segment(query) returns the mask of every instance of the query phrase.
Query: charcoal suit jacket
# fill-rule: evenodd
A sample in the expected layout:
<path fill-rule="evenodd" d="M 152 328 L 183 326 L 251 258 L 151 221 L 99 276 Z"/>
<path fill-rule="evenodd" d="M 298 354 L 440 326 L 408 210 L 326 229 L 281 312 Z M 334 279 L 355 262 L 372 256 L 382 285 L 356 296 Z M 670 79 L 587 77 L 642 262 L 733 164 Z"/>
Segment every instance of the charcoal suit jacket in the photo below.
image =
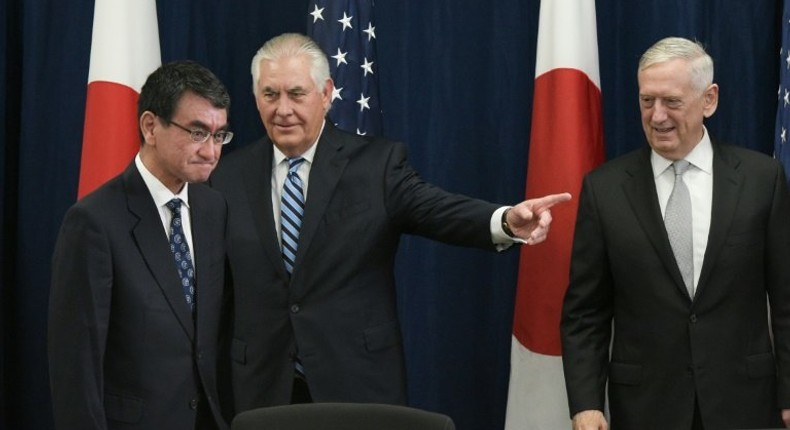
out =
<path fill-rule="evenodd" d="M 224 280 L 224 243 L 227 208 L 221 195 L 203 184 L 189 184 L 189 196 L 196 276 L 196 307 L 193 318 L 185 298 L 168 239 L 153 199 L 133 161 L 124 172 L 75 204 L 65 215 L 54 253 L 50 300 L 48 344 L 49 364 L 55 423 L 57 430 L 116 429 L 196 429 L 196 420 L 206 418 L 208 427 L 228 428 L 220 417 L 216 392 L 216 374 Z M 203 407 L 203 415 L 195 412 Z"/>
<path fill-rule="evenodd" d="M 780 428 L 780 407 L 790 408 L 790 199 L 782 166 L 770 157 L 743 148 L 713 144 L 712 209 L 709 236 L 695 296 L 689 297 L 669 243 L 658 201 L 649 148 L 640 149 L 601 166 L 585 177 L 581 193 L 572 254 L 570 282 L 564 301 L 561 329 L 565 375 L 571 415 L 586 409 L 603 410 L 607 382 L 612 429 L 689 429 L 697 402 L 705 429 Z"/>

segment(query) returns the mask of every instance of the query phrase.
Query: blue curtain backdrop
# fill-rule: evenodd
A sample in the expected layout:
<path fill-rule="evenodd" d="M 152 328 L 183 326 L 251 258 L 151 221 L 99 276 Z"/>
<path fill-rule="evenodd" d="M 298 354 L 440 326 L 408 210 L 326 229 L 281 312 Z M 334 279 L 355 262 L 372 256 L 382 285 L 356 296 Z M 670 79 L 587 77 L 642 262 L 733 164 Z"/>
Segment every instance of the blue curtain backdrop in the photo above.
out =
<path fill-rule="evenodd" d="M 93 0 L 1 0 L 0 5 L 0 111 L 3 117 L 0 127 L 0 216 L 3 220 L 0 276 L 0 429 L 51 429 L 46 356 L 46 324 L 50 258 L 60 220 L 76 196 L 92 23 Z M 447 189 L 504 204 L 523 199 L 528 150 L 539 0 L 378 0 L 376 4 L 379 78 L 386 136 L 407 142 L 412 163 L 426 179 Z M 448 246 L 409 236 L 400 247 L 397 276 L 409 374 L 411 404 L 451 415 L 460 430 L 497 429 L 503 427 L 509 367 L 510 336 L 518 251 L 500 255 Z M 640 52 L 662 36 L 679 35 L 702 40 L 714 57 L 721 98 L 718 111 L 708 124 L 713 136 L 768 153 L 772 152 L 777 83 L 781 0 L 634 0 L 597 0 L 598 32 L 607 155 L 608 159 L 644 145 L 637 106 L 635 69 Z M 228 86 L 234 99 L 230 119 L 237 136 L 228 150 L 247 144 L 264 132 L 251 96 L 250 59 L 265 39 L 286 31 L 305 32 L 307 19 L 307 0 L 171 0 L 158 2 L 163 61 L 191 58 L 211 67 Z"/>

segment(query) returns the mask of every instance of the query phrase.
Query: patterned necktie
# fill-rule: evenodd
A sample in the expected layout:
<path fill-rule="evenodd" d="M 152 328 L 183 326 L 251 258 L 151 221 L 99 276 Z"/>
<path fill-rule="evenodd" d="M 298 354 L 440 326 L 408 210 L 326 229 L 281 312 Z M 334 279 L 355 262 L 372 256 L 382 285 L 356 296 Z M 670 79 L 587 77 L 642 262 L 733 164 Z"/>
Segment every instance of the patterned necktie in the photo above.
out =
<path fill-rule="evenodd" d="M 674 255 L 690 297 L 694 298 L 694 291 L 693 280 L 694 276 L 693 257 L 692 225 L 691 202 L 689 191 L 682 177 L 690 166 L 689 161 L 679 160 L 673 163 L 672 167 L 675 174 L 674 186 L 667 204 L 664 221 Z"/>
<path fill-rule="evenodd" d="M 288 159 L 289 167 L 288 173 L 284 182 L 281 200 L 281 230 L 282 256 L 287 272 L 291 274 L 294 266 L 299 236 L 304 211 L 305 201 L 303 190 L 303 183 L 297 172 L 299 167 L 305 158 L 296 158 Z"/>
<path fill-rule="evenodd" d="M 289 167 L 288 173 L 284 182 L 281 200 L 281 228 L 282 256 L 287 273 L 292 274 L 293 270 L 302 220 L 304 212 L 305 201 L 303 189 L 303 183 L 297 172 L 298 168 L 306 160 L 300 157 L 288 159 Z M 294 359 L 295 373 L 296 377 L 304 379 L 306 373 L 298 355 Z"/>
<path fill-rule="evenodd" d="M 191 253 L 183 231 L 181 213 L 181 206 L 182 200 L 175 198 L 165 204 L 172 212 L 172 218 L 170 226 L 170 249 L 174 257 L 179 276 L 186 300 L 192 311 L 194 311 L 194 305 L 195 285 L 194 270 Z"/>

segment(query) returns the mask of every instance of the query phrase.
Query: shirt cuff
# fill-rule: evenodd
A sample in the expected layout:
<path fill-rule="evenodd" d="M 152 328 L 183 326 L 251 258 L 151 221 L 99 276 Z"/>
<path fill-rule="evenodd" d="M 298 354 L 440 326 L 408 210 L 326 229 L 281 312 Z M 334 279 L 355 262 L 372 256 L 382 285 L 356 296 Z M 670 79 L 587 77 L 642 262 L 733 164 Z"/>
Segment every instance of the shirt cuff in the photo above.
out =
<path fill-rule="evenodd" d="M 505 233 L 502 227 L 501 219 L 503 212 L 513 206 L 503 206 L 494 211 L 490 220 L 490 227 L 492 242 L 496 247 L 496 251 L 502 251 L 507 249 L 515 243 L 519 243 L 523 244 L 527 242 L 520 238 L 512 238 Z"/>

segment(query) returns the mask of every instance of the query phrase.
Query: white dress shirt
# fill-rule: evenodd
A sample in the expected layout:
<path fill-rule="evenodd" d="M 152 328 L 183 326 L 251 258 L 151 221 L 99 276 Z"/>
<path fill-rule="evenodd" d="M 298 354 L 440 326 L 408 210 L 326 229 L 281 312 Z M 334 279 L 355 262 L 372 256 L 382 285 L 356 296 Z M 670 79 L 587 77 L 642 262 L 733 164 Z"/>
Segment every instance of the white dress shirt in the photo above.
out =
<path fill-rule="evenodd" d="M 692 212 L 692 231 L 694 278 L 693 286 L 696 291 L 706 250 L 711 219 L 712 207 L 713 177 L 713 149 L 708 132 L 705 128 L 702 139 L 684 159 L 690 163 L 690 167 L 682 177 L 690 193 Z M 652 151 L 651 160 L 658 198 L 662 214 L 665 214 L 667 204 L 674 185 L 674 171 L 671 167 L 672 161 L 667 159 Z"/>

